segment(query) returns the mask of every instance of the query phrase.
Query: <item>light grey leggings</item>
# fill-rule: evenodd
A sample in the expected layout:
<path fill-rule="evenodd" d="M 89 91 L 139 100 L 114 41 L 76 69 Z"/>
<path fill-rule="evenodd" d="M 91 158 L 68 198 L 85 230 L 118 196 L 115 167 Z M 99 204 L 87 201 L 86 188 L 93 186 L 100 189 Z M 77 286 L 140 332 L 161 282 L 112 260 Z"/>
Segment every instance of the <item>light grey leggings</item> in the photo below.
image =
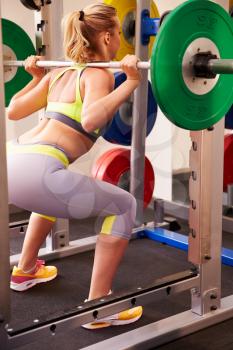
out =
<path fill-rule="evenodd" d="M 62 150 L 53 145 L 37 144 L 30 144 L 24 145 L 18 144 L 15 140 L 8 143 L 7 161 L 8 171 L 8 182 L 9 202 L 21 208 L 44 215 L 53 217 L 83 219 L 91 216 L 101 218 L 103 221 L 101 232 L 105 234 L 110 234 L 122 238 L 129 239 L 134 225 L 136 210 L 136 202 L 134 197 L 129 193 L 111 184 L 68 170 L 68 158 Z"/>

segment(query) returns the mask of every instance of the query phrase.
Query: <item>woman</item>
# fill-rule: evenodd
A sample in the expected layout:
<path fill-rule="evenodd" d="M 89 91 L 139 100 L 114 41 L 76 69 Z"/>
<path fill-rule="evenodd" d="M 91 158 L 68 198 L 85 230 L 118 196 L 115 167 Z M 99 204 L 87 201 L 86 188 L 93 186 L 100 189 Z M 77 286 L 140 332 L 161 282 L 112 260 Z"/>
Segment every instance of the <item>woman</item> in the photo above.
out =
<path fill-rule="evenodd" d="M 96 140 L 101 134 L 101 130 L 111 119 L 120 106 L 140 84 L 140 74 L 137 68 L 137 57 L 128 55 L 121 61 L 121 67 L 128 79 L 114 91 L 114 75 L 108 69 L 90 68 L 85 67 L 85 62 L 96 61 L 111 61 L 115 56 L 120 44 L 120 26 L 116 11 L 113 7 L 98 3 L 87 7 L 81 11 L 75 11 L 64 18 L 64 45 L 66 56 L 73 61 L 82 63 L 72 67 L 56 69 L 44 75 L 44 70 L 35 65 L 39 57 L 32 56 L 27 59 L 25 68 L 33 77 L 30 83 L 13 97 L 8 109 L 8 119 L 19 120 L 45 107 L 45 116 L 36 127 L 8 144 L 8 181 L 10 202 L 32 212 L 24 242 L 18 267 L 14 267 L 11 278 L 11 288 L 18 291 L 24 291 L 38 283 L 52 280 L 58 274 L 55 266 L 45 266 L 43 261 L 37 259 L 38 252 L 47 235 L 51 230 L 56 217 L 80 219 L 95 216 L 103 218 L 103 225 L 97 240 L 93 270 L 88 300 L 106 296 L 111 290 L 112 282 L 118 266 L 127 247 L 134 223 L 136 210 L 136 203 L 133 196 L 120 188 L 68 170 L 68 165 L 90 150 Z M 94 328 L 117 324 L 123 324 L 133 322 L 141 316 L 143 310 L 139 307 L 92 324 L 84 325 L 88 328 Z"/>

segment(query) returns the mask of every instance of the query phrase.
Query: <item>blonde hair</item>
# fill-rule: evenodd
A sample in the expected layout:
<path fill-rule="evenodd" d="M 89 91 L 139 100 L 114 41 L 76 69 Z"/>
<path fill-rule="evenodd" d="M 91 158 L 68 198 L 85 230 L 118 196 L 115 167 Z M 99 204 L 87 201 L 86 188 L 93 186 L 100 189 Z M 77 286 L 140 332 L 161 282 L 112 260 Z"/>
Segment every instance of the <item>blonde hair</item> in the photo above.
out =
<path fill-rule="evenodd" d="M 88 61 L 95 52 L 98 52 L 98 43 L 96 39 L 98 35 L 102 32 L 107 31 L 111 33 L 116 25 L 116 21 L 115 19 L 117 15 L 115 7 L 100 3 L 96 3 L 86 7 L 81 11 L 75 11 L 65 16 L 62 22 L 63 29 L 64 35 L 64 42 L 63 42 L 65 54 L 67 58 L 75 62 L 84 63 Z"/>

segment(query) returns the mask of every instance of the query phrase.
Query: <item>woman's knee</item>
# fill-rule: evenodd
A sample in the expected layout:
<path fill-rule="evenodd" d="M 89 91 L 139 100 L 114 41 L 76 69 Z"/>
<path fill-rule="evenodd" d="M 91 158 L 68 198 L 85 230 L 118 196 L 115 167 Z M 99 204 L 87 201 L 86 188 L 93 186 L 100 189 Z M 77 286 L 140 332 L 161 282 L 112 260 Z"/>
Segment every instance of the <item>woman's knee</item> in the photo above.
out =
<path fill-rule="evenodd" d="M 127 240 L 131 238 L 133 228 L 135 224 L 136 212 L 136 199 L 129 193 L 125 193 L 124 196 L 121 201 L 122 205 L 120 209 L 121 209 L 119 214 L 116 214 L 108 216 L 104 219 L 101 231 L 101 233 L 108 234 L 119 238 L 123 238 Z"/>
<path fill-rule="evenodd" d="M 137 203 L 135 198 L 131 193 L 124 191 L 126 192 L 125 194 L 123 199 L 122 197 L 122 202 L 123 202 L 125 207 L 127 211 L 132 211 L 132 213 L 136 213 L 136 209 Z"/>
<path fill-rule="evenodd" d="M 131 194 L 127 192 L 127 195 L 123 200 L 125 208 L 125 212 L 127 216 L 127 222 L 130 224 L 128 225 L 134 226 L 136 215 L 137 202 L 134 196 Z"/>
<path fill-rule="evenodd" d="M 135 220 L 136 214 L 137 202 L 135 198 L 132 194 L 128 194 L 130 195 L 130 203 L 129 207 L 131 208 L 131 213 L 133 221 Z"/>

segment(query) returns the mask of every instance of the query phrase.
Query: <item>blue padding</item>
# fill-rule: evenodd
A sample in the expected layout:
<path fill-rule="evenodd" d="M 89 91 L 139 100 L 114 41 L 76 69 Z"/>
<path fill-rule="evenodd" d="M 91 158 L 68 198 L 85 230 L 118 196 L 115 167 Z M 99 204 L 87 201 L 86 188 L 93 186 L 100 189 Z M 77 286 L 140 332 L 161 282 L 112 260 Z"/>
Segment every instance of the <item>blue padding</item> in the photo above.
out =
<path fill-rule="evenodd" d="M 131 145 L 132 131 L 132 125 L 127 124 L 121 117 L 119 110 L 115 115 L 111 122 L 107 127 L 103 134 L 104 139 L 110 142 L 118 144 L 127 146 Z M 152 83 L 148 82 L 148 91 L 147 114 L 147 137 L 152 129 L 155 123 L 157 115 L 157 104 L 154 97 L 152 90 L 151 84 Z M 126 79 L 126 74 L 121 72 L 115 73 L 115 89 L 121 85 Z M 131 117 L 133 116 L 128 116 Z"/>
<path fill-rule="evenodd" d="M 187 251 L 188 249 L 188 238 L 187 236 L 160 228 L 155 228 L 157 229 L 148 229 L 144 230 L 144 233 L 147 238 L 154 240 L 161 243 L 164 243 L 170 246 L 183 250 Z"/>
<path fill-rule="evenodd" d="M 149 10 L 146 10 L 146 9 L 142 11 L 141 16 L 141 24 L 142 22 L 141 29 L 141 41 L 142 45 L 148 45 L 150 40 L 151 35 L 152 36 L 156 36 L 158 32 L 159 28 L 160 19 L 158 18 L 150 18 L 150 14 Z"/>
<path fill-rule="evenodd" d="M 166 244 L 169 246 L 177 248 L 186 251 L 188 251 L 188 236 L 183 235 L 175 232 L 169 231 L 165 229 L 160 228 L 156 228 L 154 229 L 146 229 L 142 231 L 139 233 L 139 237 L 145 237 L 152 240 L 162 243 Z M 232 249 L 222 248 L 222 263 L 229 266 L 233 266 L 233 253 Z"/>
<path fill-rule="evenodd" d="M 225 128 L 228 129 L 233 129 L 233 104 L 232 106 L 228 112 L 225 117 Z"/>
<path fill-rule="evenodd" d="M 226 248 L 222 248 L 222 263 L 226 265 L 233 266 L 233 251 L 230 249 Z"/>

